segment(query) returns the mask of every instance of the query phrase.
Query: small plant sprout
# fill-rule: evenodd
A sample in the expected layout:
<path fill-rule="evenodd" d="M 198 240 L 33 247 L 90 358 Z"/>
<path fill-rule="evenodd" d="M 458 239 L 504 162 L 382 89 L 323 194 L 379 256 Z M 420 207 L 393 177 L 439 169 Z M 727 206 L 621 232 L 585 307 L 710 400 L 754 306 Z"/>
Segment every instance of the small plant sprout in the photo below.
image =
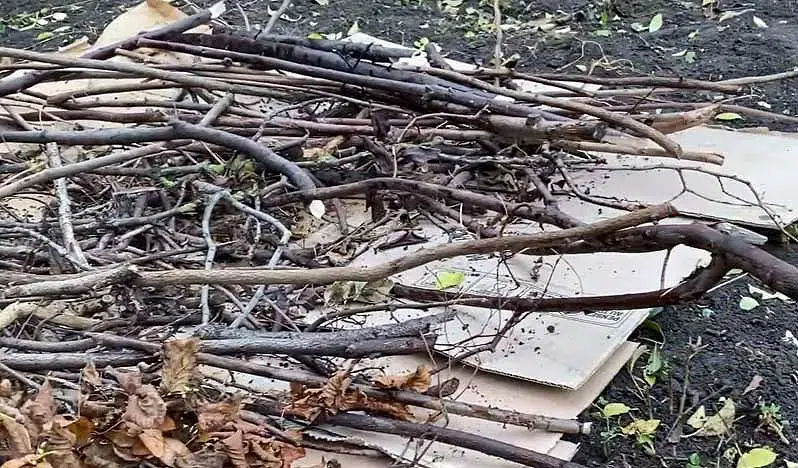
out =
<path fill-rule="evenodd" d="M 693 453 L 688 457 L 688 461 L 686 465 L 686 468 L 703 468 L 702 461 L 700 455 L 697 453 Z"/>
<path fill-rule="evenodd" d="M 781 408 L 780 405 L 774 403 L 766 404 L 761 402 L 759 412 L 759 419 L 760 423 L 755 430 L 762 430 L 777 435 L 782 442 L 789 445 L 790 442 L 784 433 L 785 426 L 788 426 L 789 422 L 784 420 L 780 412 Z"/>
<path fill-rule="evenodd" d="M 655 434 L 660 425 L 660 420 L 656 419 L 651 419 L 645 420 L 641 419 L 637 419 L 627 425 L 620 428 L 622 434 L 629 437 L 634 437 L 638 445 L 640 445 L 647 454 L 652 455 L 656 453 L 654 445 Z"/>
<path fill-rule="evenodd" d="M 624 403 L 606 403 L 602 408 L 601 406 L 598 416 L 602 418 L 605 424 L 605 429 L 600 434 L 603 445 L 607 443 L 611 440 L 620 435 L 619 422 L 620 416 L 628 413 L 632 409 Z"/>

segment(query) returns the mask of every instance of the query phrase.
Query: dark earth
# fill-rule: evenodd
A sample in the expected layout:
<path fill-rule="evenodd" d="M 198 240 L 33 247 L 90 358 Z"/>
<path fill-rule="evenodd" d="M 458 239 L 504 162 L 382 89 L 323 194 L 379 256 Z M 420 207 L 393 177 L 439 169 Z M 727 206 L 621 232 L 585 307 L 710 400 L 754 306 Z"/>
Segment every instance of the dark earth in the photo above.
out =
<path fill-rule="evenodd" d="M 751 295 L 747 285 L 761 286 L 755 279 L 746 276 L 717 290 L 697 304 L 663 309 L 634 337 L 650 344 L 663 343 L 665 366 L 650 391 L 640 394 L 625 368 L 583 418 L 595 420 L 597 428 L 574 460 L 589 466 L 660 467 L 736 466 L 736 456 L 726 458 L 729 449 L 742 453 L 765 445 L 780 456 L 772 466 L 785 467 L 785 460 L 798 462 L 798 429 L 787 424 L 798 419 L 798 347 L 783 340 L 786 332 L 798 333 L 798 307 L 772 298 L 750 311 L 740 310 L 740 298 Z M 784 72 L 798 66 L 798 0 L 708 1 L 637 0 L 612 2 L 569 0 L 504 0 L 503 9 L 505 55 L 519 54 L 518 68 L 525 71 L 580 73 L 593 67 L 593 73 L 603 75 L 654 74 L 716 80 Z M 391 1 L 295 0 L 276 32 L 292 34 L 345 34 L 356 21 L 361 31 L 410 46 L 423 37 L 439 44 L 450 58 L 468 62 L 482 62 L 494 52 L 493 3 L 453 0 L 397 0 Z M 0 11 L 5 28 L 0 35 L 3 46 L 52 50 L 86 34 L 93 41 L 111 19 L 139 1 L 41 1 L 13 2 L 5 0 Z M 705 405 L 707 415 L 714 415 L 721 406 L 720 397 L 730 398 L 736 403 L 736 419 L 728 433 L 721 437 L 682 437 L 674 443 L 667 440 L 676 421 L 683 392 L 686 397 L 685 409 Z M 627 404 L 637 419 L 661 419 L 651 454 L 632 438 L 610 436 L 618 431 L 618 416 L 607 425 L 595 412 L 606 402 Z M 758 87 L 735 103 L 767 108 L 778 113 L 798 115 L 797 80 L 786 80 Z M 786 443 L 777 435 L 758 428 L 763 405 L 779 405 Z M 42 9 L 50 8 L 39 17 L 62 11 L 68 18 L 21 32 L 11 28 Z M 251 24 L 266 24 L 269 4 L 275 10 L 280 2 L 251 1 L 240 3 Z M 533 24 L 549 13 L 556 29 L 569 28 L 571 33 L 540 32 Z M 795 131 L 794 124 L 748 120 L 745 125 L 766 125 L 773 129 Z M 244 23 L 233 2 L 229 2 L 225 19 L 235 26 Z M 798 265 L 798 257 L 776 243 L 769 250 Z M 664 23 L 659 31 L 648 33 L 649 21 L 660 13 Z M 633 373 L 639 377 L 650 357 L 641 357 Z M 762 380 L 757 388 L 742 395 L 756 375 Z M 686 435 L 695 430 L 682 422 L 675 426 Z M 703 347 L 686 363 L 698 338 Z M 629 414 L 620 417 L 621 426 L 631 422 Z M 191 13 L 191 5 L 177 4 Z M 685 376 L 689 371 L 689 383 L 684 390 Z M 731 18 L 729 12 L 744 12 Z"/>

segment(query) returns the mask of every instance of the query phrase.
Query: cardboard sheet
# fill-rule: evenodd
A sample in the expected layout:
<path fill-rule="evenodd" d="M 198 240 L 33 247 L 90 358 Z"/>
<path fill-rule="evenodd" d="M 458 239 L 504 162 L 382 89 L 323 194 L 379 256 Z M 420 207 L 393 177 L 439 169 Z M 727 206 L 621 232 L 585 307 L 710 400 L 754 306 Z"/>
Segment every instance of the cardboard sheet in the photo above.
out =
<path fill-rule="evenodd" d="M 452 397 L 461 401 L 512 409 L 526 413 L 562 418 L 574 418 L 587 408 L 633 354 L 638 345 L 626 342 L 622 345 L 596 374 L 580 390 L 572 391 L 553 388 L 486 373 L 470 367 L 454 365 L 449 369 L 439 374 L 440 382 L 454 376 L 460 379 L 460 390 Z M 441 468 L 458 468 L 468 464 L 488 468 L 513 468 L 519 465 L 476 452 L 465 450 L 439 443 L 409 441 L 404 437 L 368 432 L 337 426 L 321 426 L 321 428 L 342 436 L 355 437 L 382 448 L 396 460 L 415 461 L 420 467 Z M 558 444 L 561 434 L 533 430 L 450 414 L 447 419 L 435 423 L 453 429 L 463 430 L 540 452 L 549 453 L 567 460 L 576 452 L 574 444 Z M 378 367 L 389 373 L 401 373 L 414 369 L 420 364 L 436 365 L 441 362 L 427 356 L 402 356 L 363 361 L 361 365 Z M 224 379 L 232 378 L 261 391 L 288 390 L 288 383 L 202 366 L 203 372 Z M 374 468 L 390 467 L 392 462 L 368 457 L 345 458 L 358 461 L 351 466 Z M 310 457 L 298 462 L 297 467 L 311 467 L 318 459 Z M 430 411 L 412 408 L 418 420 L 423 420 L 424 415 L 432 415 Z M 255 362 L 270 363 L 269 357 L 253 358 Z M 324 454 L 326 459 L 338 457 L 330 454 Z"/>
<path fill-rule="evenodd" d="M 437 275 L 462 272 L 465 278 L 461 285 L 447 291 L 473 293 L 496 297 L 572 297 L 644 292 L 674 286 L 710 258 L 705 252 L 687 247 L 673 249 L 666 264 L 664 252 L 629 254 L 602 253 L 598 254 L 533 256 L 519 254 L 506 259 L 493 255 L 472 255 L 435 262 L 392 276 L 392 280 L 401 284 L 435 290 Z M 531 313 L 501 341 L 495 353 L 484 353 L 468 358 L 465 362 L 483 370 L 549 385 L 572 389 L 580 388 L 648 316 L 647 310 L 565 314 Z M 458 311 L 457 319 L 441 328 L 435 350 L 449 357 L 454 357 L 480 345 L 488 344 L 513 312 L 457 306 L 449 309 Z M 356 259 L 352 265 L 369 266 L 409 255 L 421 248 L 469 239 L 469 235 L 452 238 L 446 232 L 430 223 L 422 223 L 415 234 L 427 239 L 425 243 L 385 250 L 369 249 Z M 345 329 L 379 325 L 412 319 L 442 310 L 399 309 L 388 314 L 372 314 L 352 323 L 335 324 Z M 508 225 L 508 235 L 541 232 L 537 224 Z M 665 284 L 660 282 L 663 265 L 665 265 Z M 583 342 L 586 346 L 573 346 Z"/>
<path fill-rule="evenodd" d="M 794 188 L 793 174 L 798 170 L 798 137 L 775 133 L 752 133 L 700 126 L 669 135 L 686 149 L 719 153 L 727 158 L 722 166 L 686 161 L 595 153 L 606 158 L 609 166 L 647 167 L 665 164 L 669 167 L 698 168 L 727 176 L 723 178 L 697 171 L 682 171 L 688 191 L 683 192 L 683 185 L 677 171 L 670 169 L 615 171 L 603 171 L 599 165 L 594 172 L 571 171 L 575 183 L 595 197 L 616 197 L 622 193 L 623 200 L 633 202 L 657 203 L 670 200 L 682 214 L 763 228 L 776 229 L 779 224 L 788 225 L 798 220 L 798 192 Z M 766 210 L 758 206 L 761 199 Z M 644 146 L 655 147 L 652 142 Z"/>

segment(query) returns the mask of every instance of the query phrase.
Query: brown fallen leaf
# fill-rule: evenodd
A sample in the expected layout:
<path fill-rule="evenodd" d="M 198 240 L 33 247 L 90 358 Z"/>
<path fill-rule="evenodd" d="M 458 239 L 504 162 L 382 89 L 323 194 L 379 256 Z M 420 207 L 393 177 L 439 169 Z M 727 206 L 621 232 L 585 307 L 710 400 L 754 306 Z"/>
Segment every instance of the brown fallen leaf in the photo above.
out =
<path fill-rule="evenodd" d="M 377 386 L 388 389 L 409 390 L 420 392 L 425 392 L 431 385 L 431 377 L 429 367 L 423 365 L 418 367 L 415 371 L 404 375 L 394 376 L 381 376 L 375 380 Z"/>
<path fill-rule="evenodd" d="M 129 394 L 135 394 L 142 386 L 142 378 L 140 372 L 120 372 L 107 368 L 105 372 L 111 372 L 119 383 L 122 390 Z"/>
<path fill-rule="evenodd" d="M 204 432 L 214 432 L 222 430 L 226 425 L 235 421 L 239 420 L 239 413 L 241 409 L 241 401 L 242 397 L 237 396 L 221 402 L 215 403 L 208 403 L 201 406 L 198 412 L 198 425 L 200 430 Z"/>
<path fill-rule="evenodd" d="M 81 380 L 89 385 L 93 387 L 98 387 L 102 385 L 102 381 L 100 376 L 92 360 L 81 370 Z"/>
<path fill-rule="evenodd" d="M 25 402 L 20 409 L 23 414 L 31 421 L 27 428 L 32 438 L 37 438 L 40 433 L 46 430 L 47 426 L 52 422 L 55 416 L 56 412 L 55 402 L 51 385 L 49 384 L 49 380 L 45 380 L 44 384 L 40 388 L 35 398 Z"/>
<path fill-rule="evenodd" d="M 105 416 L 117 410 L 118 409 L 114 407 L 112 402 L 90 401 L 83 401 L 80 408 L 80 413 L 89 418 L 97 418 Z"/>
<path fill-rule="evenodd" d="M 122 429 L 115 429 L 105 434 L 106 438 L 116 447 L 127 448 L 132 448 L 136 442 L 137 437 L 129 435 L 126 430 Z"/>
<path fill-rule="evenodd" d="M 309 421 L 313 421 L 323 413 L 332 414 L 348 411 L 364 411 L 392 417 L 397 419 L 409 421 L 415 418 L 406 405 L 391 401 L 381 401 L 370 397 L 359 391 L 350 389 L 342 395 L 334 394 L 332 390 L 321 389 L 304 389 L 304 397 L 289 404 L 287 408 L 293 413 L 300 416 Z"/>
<path fill-rule="evenodd" d="M 175 467 L 178 468 L 224 468 L 227 457 L 224 453 L 216 452 L 206 447 L 196 453 L 191 453 L 186 457 L 177 459 Z"/>
<path fill-rule="evenodd" d="M 199 350 L 200 340 L 196 338 L 186 339 L 172 340 L 165 343 L 164 346 L 166 357 L 164 367 L 162 373 L 162 380 L 161 385 L 162 389 L 168 393 L 175 393 L 182 394 L 188 392 L 192 387 L 197 376 L 197 361 L 196 356 Z"/>
<path fill-rule="evenodd" d="M 226 452 L 235 468 L 249 468 L 249 465 L 246 459 L 246 452 L 244 447 L 243 434 L 241 431 L 237 431 L 229 437 L 222 440 Z"/>
<path fill-rule="evenodd" d="M 140 442 L 144 445 L 151 455 L 160 458 L 164 455 L 166 448 L 163 433 L 157 429 L 144 429 L 138 436 Z"/>
<path fill-rule="evenodd" d="M 757 389 L 761 384 L 763 380 L 764 380 L 762 376 L 758 375 L 755 375 L 742 393 L 742 395 L 745 395 Z"/>
<path fill-rule="evenodd" d="M 136 393 L 130 395 L 125 413 L 123 416 L 123 420 L 132 422 L 143 429 L 150 429 L 158 427 L 165 422 L 166 414 L 166 404 L 154 386 L 150 385 L 141 385 Z"/>
<path fill-rule="evenodd" d="M 30 454 L 10 460 L 0 465 L 0 468 L 52 468 L 50 464 L 44 460 L 43 460 L 41 456 L 36 454 Z"/>
<path fill-rule="evenodd" d="M 177 439 L 168 437 L 164 439 L 164 448 L 163 453 L 159 458 L 163 463 L 170 467 L 175 467 L 179 465 L 181 460 L 185 460 L 190 457 L 191 453 L 188 447 L 181 441 Z"/>
<path fill-rule="evenodd" d="M 303 447 L 293 445 L 277 441 L 272 443 L 275 444 L 279 447 L 279 454 L 283 463 L 282 468 L 290 468 L 294 461 L 304 458 L 307 454 Z"/>
<path fill-rule="evenodd" d="M 49 451 L 47 457 L 47 462 L 54 468 L 86 468 L 77 454 L 72 450 L 61 451 L 63 450 L 58 450 L 56 451 Z"/>
<path fill-rule="evenodd" d="M 0 412 L 0 439 L 5 440 L 9 447 L 10 457 L 19 457 L 33 453 L 33 446 L 29 432 L 24 425 L 16 421 L 15 418 L 9 415 L 4 412 Z"/>
<path fill-rule="evenodd" d="M 110 444 L 99 444 L 95 443 L 87 446 L 82 450 L 83 460 L 85 465 L 90 468 L 123 468 L 123 465 L 127 466 L 127 464 L 114 453 L 114 450 Z"/>

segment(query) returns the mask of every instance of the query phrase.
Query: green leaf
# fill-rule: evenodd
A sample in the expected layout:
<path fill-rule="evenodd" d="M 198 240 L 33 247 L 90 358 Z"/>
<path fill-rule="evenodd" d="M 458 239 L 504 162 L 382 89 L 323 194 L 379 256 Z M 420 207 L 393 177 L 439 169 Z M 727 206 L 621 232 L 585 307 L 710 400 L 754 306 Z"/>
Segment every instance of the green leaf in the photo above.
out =
<path fill-rule="evenodd" d="M 665 364 L 664 356 L 660 347 L 655 345 L 651 352 L 646 366 L 644 370 L 644 377 L 650 387 L 655 384 L 657 375 L 659 375 L 663 369 Z"/>
<path fill-rule="evenodd" d="M 165 177 L 160 177 L 159 180 L 162 186 L 168 189 L 174 188 L 177 184 L 175 182 Z"/>
<path fill-rule="evenodd" d="M 750 311 L 754 309 L 760 305 L 753 297 L 745 296 L 741 298 L 739 304 L 739 308 L 744 311 Z"/>
<path fill-rule="evenodd" d="M 755 448 L 745 453 L 738 459 L 737 468 L 761 468 L 770 465 L 775 462 L 778 455 L 768 448 Z"/>
<path fill-rule="evenodd" d="M 732 112 L 725 112 L 717 115 L 715 117 L 716 120 L 727 121 L 736 120 L 740 120 L 744 118 L 739 114 Z"/>
<path fill-rule="evenodd" d="M 415 48 L 420 50 L 424 50 L 429 43 L 429 39 L 427 37 L 423 37 L 413 43 Z"/>
<path fill-rule="evenodd" d="M 663 23 L 663 17 L 661 13 L 657 13 L 651 20 L 648 26 L 649 33 L 653 33 L 657 31 L 662 27 Z"/>
<path fill-rule="evenodd" d="M 37 35 L 36 39 L 39 41 L 43 41 L 49 39 L 53 37 L 53 33 L 48 31 L 46 31 Z"/>
<path fill-rule="evenodd" d="M 702 7 L 706 7 L 712 5 L 714 1 L 715 0 L 702 0 Z"/>
<path fill-rule="evenodd" d="M 690 464 L 691 465 L 696 466 L 700 466 L 701 464 L 701 460 L 700 456 L 696 453 L 693 453 L 689 456 L 688 460 Z"/>
<path fill-rule="evenodd" d="M 208 170 L 216 174 L 223 174 L 225 171 L 225 165 L 221 164 L 211 164 L 207 166 Z"/>
<path fill-rule="evenodd" d="M 688 52 L 687 52 L 684 58 L 685 62 L 690 63 L 694 63 L 696 59 L 696 54 L 694 51 L 690 51 Z"/>
<path fill-rule="evenodd" d="M 465 274 L 461 272 L 444 272 L 436 274 L 436 289 L 441 290 L 447 289 L 452 287 L 456 287 L 463 283 L 465 279 Z"/>
<path fill-rule="evenodd" d="M 611 33 L 609 30 L 605 29 L 599 29 L 601 30 L 597 30 L 593 33 L 597 36 L 605 37 L 609 37 Z"/>
<path fill-rule="evenodd" d="M 324 39 L 323 35 L 317 32 L 315 32 L 308 35 L 307 38 L 313 40 L 319 40 Z"/>
<path fill-rule="evenodd" d="M 602 413 L 605 418 L 608 418 L 628 413 L 632 409 L 623 403 L 609 403 L 602 408 Z"/>

